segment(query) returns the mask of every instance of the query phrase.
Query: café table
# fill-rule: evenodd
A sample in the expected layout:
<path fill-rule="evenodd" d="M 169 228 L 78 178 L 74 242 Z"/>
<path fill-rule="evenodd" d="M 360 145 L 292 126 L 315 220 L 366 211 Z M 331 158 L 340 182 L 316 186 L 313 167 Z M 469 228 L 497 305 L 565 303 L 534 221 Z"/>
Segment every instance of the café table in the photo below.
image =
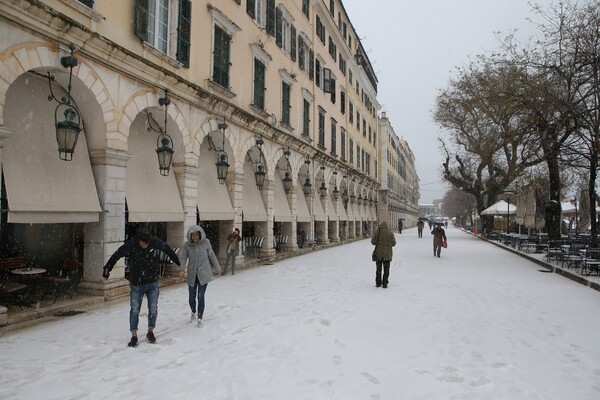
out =
<path fill-rule="evenodd" d="M 26 299 L 27 303 L 32 304 L 36 304 L 36 308 L 39 308 L 40 302 L 45 295 L 45 291 L 43 287 L 40 283 L 39 277 L 46 272 L 46 269 L 37 267 L 29 267 L 25 268 L 19 268 L 9 271 L 13 274 L 18 275 L 23 283 L 27 283 L 30 289 L 26 295 Z"/>

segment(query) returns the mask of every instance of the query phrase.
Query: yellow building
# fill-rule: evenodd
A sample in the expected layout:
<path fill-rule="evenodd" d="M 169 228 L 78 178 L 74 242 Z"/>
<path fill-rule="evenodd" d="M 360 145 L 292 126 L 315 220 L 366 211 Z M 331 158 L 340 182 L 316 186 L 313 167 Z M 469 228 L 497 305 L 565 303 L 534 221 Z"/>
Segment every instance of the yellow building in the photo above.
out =
<path fill-rule="evenodd" d="M 378 169 L 377 78 L 340 1 L 222 0 L 218 1 L 162 0 L 112 1 L 40 0 L 0 0 L 0 161 L 2 169 L 1 257 L 21 256 L 50 270 L 70 258 L 82 265 L 81 291 L 110 297 L 127 291 L 122 259 L 108 281 L 101 279 L 102 267 L 110 255 L 142 224 L 173 247 L 182 247 L 187 229 L 194 224 L 202 224 L 220 260 L 225 258 L 227 233 L 234 227 L 242 229 L 245 256 L 272 257 L 278 252 L 298 252 L 297 232 L 306 232 L 306 245 L 341 242 L 366 237 L 376 224 Z"/>

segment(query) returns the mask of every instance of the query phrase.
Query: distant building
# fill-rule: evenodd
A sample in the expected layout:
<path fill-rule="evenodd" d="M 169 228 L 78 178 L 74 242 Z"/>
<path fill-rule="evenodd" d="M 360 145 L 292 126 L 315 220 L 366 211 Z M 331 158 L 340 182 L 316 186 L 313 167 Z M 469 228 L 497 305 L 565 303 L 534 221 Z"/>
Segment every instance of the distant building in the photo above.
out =
<path fill-rule="evenodd" d="M 416 172 L 414 155 L 406 141 L 397 136 L 385 112 L 384 111 L 379 119 L 380 142 L 379 149 L 379 169 L 380 189 L 378 213 L 378 220 L 387 222 L 392 227 L 396 226 L 399 219 L 403 220 L 404 228 L 415 226 L 418 218 L 419 180 Z"/>

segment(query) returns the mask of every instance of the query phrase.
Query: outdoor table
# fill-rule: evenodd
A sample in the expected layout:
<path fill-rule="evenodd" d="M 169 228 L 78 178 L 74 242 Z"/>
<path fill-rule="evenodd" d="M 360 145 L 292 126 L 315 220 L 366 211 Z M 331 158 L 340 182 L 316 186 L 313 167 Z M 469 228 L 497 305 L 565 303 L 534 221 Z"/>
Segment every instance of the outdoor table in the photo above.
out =
<path fill-rule="evenodd" d="M 46 269 L 37 267 L 38 268 L 20 268 L 11 270 L 10 272 L 21 277 L 23 283 L 27 283 L 30 288 L 25 296 L 25 299 L 28 304 L 36 303 L 36 308 L 39 308 L 40 301 L 45 296 L 45 291 L 43 285 L 39 284 L 40 280 L 38 278 L 47 271 Z"/>

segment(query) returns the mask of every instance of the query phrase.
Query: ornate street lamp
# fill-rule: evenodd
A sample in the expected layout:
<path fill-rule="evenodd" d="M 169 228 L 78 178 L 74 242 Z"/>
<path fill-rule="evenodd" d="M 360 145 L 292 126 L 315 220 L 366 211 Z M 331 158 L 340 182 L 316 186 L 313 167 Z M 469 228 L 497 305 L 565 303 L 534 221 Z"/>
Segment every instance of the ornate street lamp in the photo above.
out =
<path fill-rule="evenodd" d="M 160 174 L 168 177 L 174 152 L 172 139 L 167 132 L 168 108 L 171 102 L 168 96 L 168 91 L 165 89 L 165 97 L 159 98 L 159 105 L 164 107 L 164 128 L 159 126 L 152 117 L 152 113 L 145 110 L 148 122 L 147 130 L 148 132 L 153 131 L 159 133 L 157 140 L 157 147 L 156 151 L 158 158 Z"/>
<path fill-rule="evenodd" d="M 217 161 L 215 164 L 217 168 L 217 174 L 218 180 L 220 184 L 224 184 L 226 180 L 228 172 L 229 165 L 228 160 L 228 155 L 225 150 L 225 132 L 228 126 L 224 119 L 223 122 L 218 122 L 218 129 L 221 130 L 222 138 L 222 143 L 220 147 L 216 147 L 214 143 L 209 132 L 208 141 L 210 149 L 217 152 Z"/>
<path fill-rule="evenodd" d="M 308 155 L 307 155 L 304 161 L 305 165 L 309 165 L 308 170 L 307 176 L 304 184 L 303 185 L 303 191 L 305 195 L 310 195 L 312 192 L 312 185 L 310 179 L 310 166 L 311 160 L 310 160 Z"/>
<path fill-rule="evenodd" d="M 323 181 L 319 189 L 319 193 L 321 198 L 322 198 L 326 197 L 327 193 L 327 188 L 324 181 Z"/>
<path fill-rule="evenodd" d="M 54 112 L 55 120 L 55 130 L 59 153 L 59 159 L 71 162 L 77 142 L 79 134 L 82 130 L 82 126 L 81 117 L 76 107 L 73 103 L 71 95 L 72 85 L 72 78 L 73 68 L 78 65 L 78 60 L 73 54 L 76 48 L 71 44 L 70 46 L 71 54 L 61 58 L 61 65 L 66 68 L 69 68 L 69 79 L 67 89 L 67 96 L 59 99 L 53 94 L 52 83 L 56 78 L 48 72 L 48 76 L 50 92 L 48 99 L 50 101 L 55 100 L 58 104 Z M 64 115 L 64 120 L 58 116 L 61 114 Z"/>
<path fill-rule="evenodd" d="M 284 155 L 286 160 L 286 168 L 284 173 L 284 177 L 282 178 L 282 182 L 284 190 L 287 194 L 292 188 L 292 186 L 293 182 L 291 176 L 291 167 L 289 161 L 289 157 L 291 153 L 288 148 L 284 151 Z"/>
<path fill-rule="evenodd" d="M 257 188 L 261 190 L 264 184 L 266 173 L 263 159 L 262 146 L 265 142 L 260 138 L 256 140 L 256 145 L 258 149 L 259 154 L 259 158 L 257 161 L 253 161 L 249 153 L 250 160 L 255 166 L 255 180 Z"/>

